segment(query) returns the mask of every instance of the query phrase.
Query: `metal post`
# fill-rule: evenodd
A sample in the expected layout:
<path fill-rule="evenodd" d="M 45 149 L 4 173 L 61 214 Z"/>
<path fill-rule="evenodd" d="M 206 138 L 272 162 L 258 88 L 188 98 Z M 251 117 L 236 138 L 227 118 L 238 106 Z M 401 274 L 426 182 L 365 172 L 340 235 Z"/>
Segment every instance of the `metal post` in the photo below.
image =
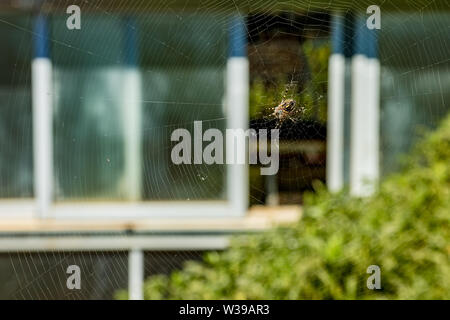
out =
<path fill-rule="evenodd" d="M 48 39 L 48 24 L 47 19 L 44 15 L 40 14 L 35 17 L 34 26 L 34 57 L 32 63 L 32 100 L 33 122 L 33 150 L 34 172 L 34 193 L 37 200 L 37 212 L 40 217 L 44 217 L 48 215 L 50 203 L 52 199 L 53 161 L 52 119 L 53 121 L 52 106 L 53 93 L 52 90 L 52 64 L 50 58 L 50 53 Z"/>
<path fill-rule="evenodd" d="M 266 205 L 271 206 L 275 206 L 279 205 L 280 200 L 279 202 L 278 182 L 277 175 L 268 175 L 264 177 L 265 181 L 266 199 Z"/>
<path fill-rule="evenodd" d="M 129 293 L 129 300 L 143 300 L 144 296 L 143 295 L 144 269 L 144 257 L 142 249 L 132 249 L 129 253 L 128 273 L 129 289 L 128 287 Z"/>
<path fill-rule="evenodd" d="M 227 64 L 226 101 L 227 128 L 232 129 L 240 129 L 247 130 L 249 123 L 249 65 L 246 48 L 247 44 L 247 34 L 245 20 L 242 16 L 233 16 L 230 21 L 229 38 L 229 56 Z M 248 164 L 236 164 L 227 164 L 227 193 L 232 207 L 233 215 L 243 216 L 248 208 L 248 194 L 249 190 L 248 181 Z M 227 149 L 227 153 L 232 152 Z"/>
<path fill-rule="evenodd" d="M 344 18 L 340 13 L 336 13 L 332 19 L 332 45 L 333 51 L 329 59 L 328 101 L 327 142 L 327 162 L 326 169 L 328 190 L 335 192 L 343 188 L 344 181 L 344 104 L 345 82 L 345 69 L 346 59 L 344 53 L 345 42 L 344 35 Z"/>
<path fill-rule="evenodd" d="M 380 65 L 377 55 L 377 41 L 376 30 L 369 30 L 366 25 L 366 17 L 362 15 L 357 18 L 355 42 L 355 54 L 352 60 L 352 101 L 351 124 L 351 143 L 350 166 L 350 193 L 356 196 L 367 196 L 374 192 L 379 175 L 379 127 L 380 107 L 379 96 L 380 74 Z"/>

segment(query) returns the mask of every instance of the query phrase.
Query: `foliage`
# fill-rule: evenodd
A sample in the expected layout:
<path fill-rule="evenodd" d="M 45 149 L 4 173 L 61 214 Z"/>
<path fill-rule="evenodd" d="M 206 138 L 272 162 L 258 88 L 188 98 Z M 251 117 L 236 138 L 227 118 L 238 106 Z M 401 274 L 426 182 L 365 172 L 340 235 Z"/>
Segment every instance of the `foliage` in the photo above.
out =
<path fill-rule="evenodd" d="M 360 199 L 351 197 L 345 192 L 330 195 L 321 184 L 316 186 L 316 193 L 307 195 L 304 216 L 298 224 L 256 235 L 239 236 L 233 239 L 231 248 L 223 252 L 212 252 L 205 255 L 203 262 L 188 262 L 181 271 L 177 271 L 168 276 L 159 275 L 149 278 L 145 284 L 145 299 L 383 299 L 450 299 L 450 165 L 450 115 L 437 131 L 428 135 L 417 147 L 403 172 L 390 177 L 380 185 L 379 191 L 373 197 Z M 378 265 L 381 269 L 381 290 L 369 290 L 366 285 L 368 265 Z M 118 297 L 127 297 L 123 291 Z"/>

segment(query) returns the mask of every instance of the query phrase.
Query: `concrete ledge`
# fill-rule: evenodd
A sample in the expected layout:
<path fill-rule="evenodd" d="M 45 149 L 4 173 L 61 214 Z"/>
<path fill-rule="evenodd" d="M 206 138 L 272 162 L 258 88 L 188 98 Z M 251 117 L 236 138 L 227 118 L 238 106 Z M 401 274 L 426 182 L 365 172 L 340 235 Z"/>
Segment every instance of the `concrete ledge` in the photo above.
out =
<path fill-rule="evenodd" d="M 161 251 L 202 250 L 222 250 L 228 247 L 229 243 L 229 236 L 223 235 L 211 235 L 205 236 L 201 235 L 181 236 L 160 236 L 146 235 L 126 236 L 122 235 L 94 236 L 66 236 L 62 237 L 48 236 L 35 236 L 31 235 L 26 237 L 0 237 L 0 252 L 28 252 L 51 251 L 125 251 L 133 249 L 152 251 Z"/>
<path fill-rule="evenodd" d="M 219 218 L 221 217 L 203 218 L 161 219 L 134 219 L 130 220 L 120 219 L 107 220 L 103 219 L 96 220 L 92 219 L 39 219 L 35 218 L 9 219 L 0 219 L 0 238 L 4 234 L 42 233 L 87 232 L 185 232 L 193 233 L 198 232 L 218 232 L 251 231 L 266 230 L 278 225 L 293 223 L 297 221 L 301 216 L 301 206 L 280 206 L 274 207 L 256 206 L 251 208 L 245 217 Z"/>
<path fill-rule="evenodd" d="M 228 247 L 230 235 L 238 233 L 264 231 L 279 225 L 295 223 L 301 216 L 301 207 L 297 206 L 266 207 L 261 206 L 251 207 L 246 217 L 240 218 L 164 219 L 144 220 L 84 220 L 32 219 L 2 220 L 0 224 L 0 252 L 72 251 L 127 251 L 133 249 L 153 251 L 164 250 L 222 250 Z"/>

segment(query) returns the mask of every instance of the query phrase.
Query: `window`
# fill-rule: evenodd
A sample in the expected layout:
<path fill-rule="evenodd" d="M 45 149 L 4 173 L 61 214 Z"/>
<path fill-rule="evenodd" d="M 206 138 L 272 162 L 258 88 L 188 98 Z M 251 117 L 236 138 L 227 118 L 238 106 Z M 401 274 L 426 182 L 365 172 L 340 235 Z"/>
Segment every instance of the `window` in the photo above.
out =
<path fill-rule="evenodd" d="M 443 35 L 448 34 L 448 21 L 449 17 L 447 13 L 401 13 L 384 16 L 379 40 L 381 69 L 381 136 L 382 160 L 381 166 L 384 174 L 398 170 L 400 163 L 400 156 L 408 151 L 417 139 L 420 127 L 435 127 L 448 111 L 449 107 L 444 103 L 450 100 L 450 77 L 448 55 L 450 41 Z"/>
<path fill-rule="evenodd" d="M 246 169 L 231 165 L 174 165 L 171 160 L 171 149 L 176 143 L 171 141 L 171 134 L 175 129 L 184 128 L 193 133 L 194 121 L 203 120 L 203 131 L 213 127 L 222 130 L 232 125 L 229 114 L 247 119 L 247 108 L 227 108 L 226 103 L 227 58 L 229 35 L 225 24 L 216 22 L 229 17 L 210 14 L 186 14 L 181 18 L 175 14 L 128 17 L 120 15 L 98 15 L 93 13 L 84 15 L 81 30 L 67 30 L 66 15 L 53 15 L 43 19 L 47 36 L 31 36 L 36 17 L 28 18 L 26 28 L 16 29 L 17 36 L 10 33 L 7 51 L 14 53 L 15 62 L 2 61 L 11 71 L 1 79 L 2 88 L 6 87 L 0 111 L 4 116 L 0 121 L 7 123 L 0 135 L 1 154 L 0 177 L 5 180 L 0 191 L 0 197 L 33 197 L 33 166 L 39 167 L 35 175 L 34 200 L 37 204 L 32 210 L 42 216 L 79 218 L 88 217 L 120 217 L 124 218 L 147 217 L 241 215 L 245 211 L 248 194 L 238 190 L 245 190 Z M 42 57 L 51 67 L 47 78 L 52 93 L 48 103 L 52 108 L 31 107 L 31 101 L 42 101 L 32 97 L 31 64 L 34 38 L 49 46 L 49 56 Z M 32 71 L 37 83 L 46 81 L 41 71 Z M 42 98 L 45 90 L 35 89 Z M 51 119 L 48 126 L 42 118 Z M 39 124 L 32 128 L 33 119 Z"/>
<path fill-rule="evenodd" d="M 0 141 L 0 198 L 31 198 L 33 193 L 32 127 L 30 66 L 31 58 L 31 34 L 23 31 L 30 29 L 30 17 L 23 15 L 1 15 L 0 20 L 0 38 L 2 42 L 0 49 Z"/>

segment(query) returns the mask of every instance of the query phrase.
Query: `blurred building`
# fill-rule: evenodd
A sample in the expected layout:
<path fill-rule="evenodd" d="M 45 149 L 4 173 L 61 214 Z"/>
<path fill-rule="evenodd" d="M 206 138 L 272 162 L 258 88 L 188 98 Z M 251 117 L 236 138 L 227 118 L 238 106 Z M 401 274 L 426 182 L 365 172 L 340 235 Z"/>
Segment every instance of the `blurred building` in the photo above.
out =
<path fill-rule="evenodd" d="M 248 207 L 249 190 L 248 167 L 243 165 L 174 165 L 170 160 L 171 134 L 174 129 L 186 128 L 193 133 L 193 120 L 204 120 L 203 128 L 248 128 L 249 64 L 248 57 L 250 38 L 247 15 L 256 11 L 275 16 L 281 11 L 307 16 L 302 28 L 320 22 L 321 34 L 332 47 L 328 68 L 327 170 L 326 181 L 332 191 L 349 186 L 352 193 L 360 197 L 372 193 L 380 176 L 399 169 L 399 156 L 408 151 L 415 140 L 418 126 L 434 127 L 448 110 L 450 94 L 449 51 L 449 8 L 442 2 L 416 1 L 413 7 L 403 0 L 381 5 L 381 29 L 368 29 L 366 8 L 373 3 L 346 1 L 312 1 L 307 4 L 278 4 L 272 0 L 252 5 L 245 1 L 204 3 L 175 1 L 171 3 L 148 1 L 108 2 L 8 0 L 0 3 L 0 226 L 0 297 L 19 298 L 102 298 L 111 296 L 111 290 L 129 285 L 132 299 L 142 297 L 142 278 L 147 275 L 176 268 L 182 260 L 198 258 L 203 250 L 220 250 L 226 248 L 230 234 L 265 230 L 285 221 L 295 221 L 299 214 L 299 207 Z M 81 265 L 86 282 L 85 291 L 71 292 L 66 287 L 66 267 L 73 264 Z M 68 30 L 66 8 L 74 3 L 81 7 L 81 30 Z M 286 25 L 294 20 L 286 16 Z M 271 24 L 270 18 L 260 25 Z"/>

